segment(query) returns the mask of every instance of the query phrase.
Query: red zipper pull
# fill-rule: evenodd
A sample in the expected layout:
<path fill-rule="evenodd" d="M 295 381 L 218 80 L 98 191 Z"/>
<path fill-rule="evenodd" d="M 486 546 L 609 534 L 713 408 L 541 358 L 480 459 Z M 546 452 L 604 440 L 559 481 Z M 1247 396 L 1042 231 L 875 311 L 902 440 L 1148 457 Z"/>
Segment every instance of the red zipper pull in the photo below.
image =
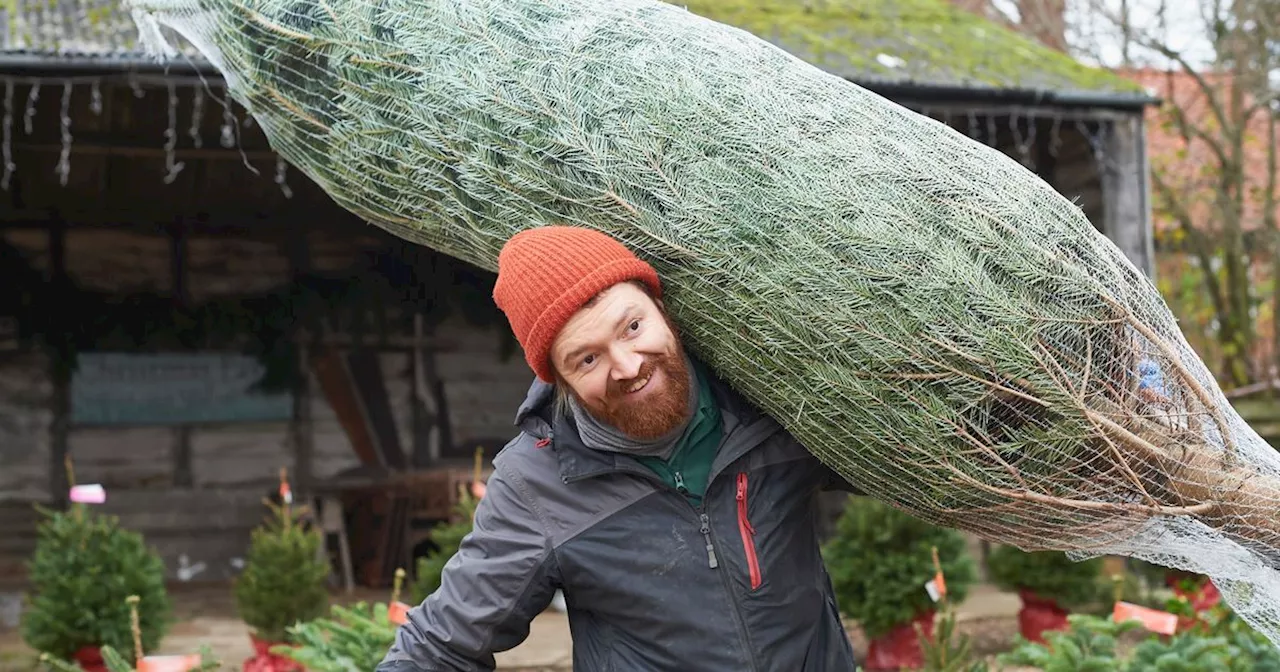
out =
<path fill-rule="evenodd" d="M 535 442 L 535 448 L 544 448 L 551 443 L 551 438 L 542 438 Z"/>
<path fill-rule="evenodd" d="M 740 502 L 745 501 L 746 495 L 746 484 L 745 474 L 739 474 L 737 481 L 737 488 L 736 499 Z"/>

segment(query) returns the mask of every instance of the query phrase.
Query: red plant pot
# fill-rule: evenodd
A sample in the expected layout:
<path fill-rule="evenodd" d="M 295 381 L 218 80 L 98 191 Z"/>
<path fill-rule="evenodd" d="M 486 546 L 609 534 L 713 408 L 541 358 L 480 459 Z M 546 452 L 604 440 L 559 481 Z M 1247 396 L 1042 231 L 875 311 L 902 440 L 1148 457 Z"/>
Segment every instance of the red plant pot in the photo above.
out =
<path fill-rule="evenodd" d="M 1066 631 L 1069 626 L 1067 618 L 1069 612 L 1061 607 L 1052 599 L 1041 597 L 1027 590 L 1018 590 L 1023 605 L 1018 614 L 1018 619 L 1021 636 L 1029 641 L 1042 644 L 1046 643 L 1042 633 L 1050 631 Z"/>
<path fill-rule="evenodd" d="M 279 642 L 273 642 L 261 639 L 251 634 L 250 636 L 256 655 L 246 660 L 242 668 L 242 672 L 303 672 L 304 668 L 296 662 L 286 657 L 271 652 L 272 648 L 285 643 Z"/>
<path fill-rule="evenodd" d="M 86 672 L 108 672 L 101 654 L 101 648 L 98 646 L 85 646 L 76 651 L 73 655 L 73 660 Z"/>
<path fill-rule="evenodd" d="M 1211 580 L 1206 580 L 1200 585 L 1189 591 L 1184 589 L 1175 576 L 1166 577 L 1166 583 L 1177 596 L 1185 598 L 1189 603 L 1195 613 L 1199 614 L 1210 610 L 1218 605 L 1221 601 L 1221 594 Z M 1178 619 L 1178 631 L 1182 632 L 1190 630 L 1198 626 L 1205 630 L 1209 629 L 1206 623 L 1195 617 L 1181 616 Z"/>
<path fill-rule="evenodd" d="M 882 636 L 871 641 L 866 660 L 862 668 L 870 672 L 883 672 L 904 669 L 918 669 L 923 666 L 923 657 L 917 631 L 917 625 L 927 639 L 933 637 L 935 611 L 931 609 L 919 615 L 909 623 L 898 626 Z"/>

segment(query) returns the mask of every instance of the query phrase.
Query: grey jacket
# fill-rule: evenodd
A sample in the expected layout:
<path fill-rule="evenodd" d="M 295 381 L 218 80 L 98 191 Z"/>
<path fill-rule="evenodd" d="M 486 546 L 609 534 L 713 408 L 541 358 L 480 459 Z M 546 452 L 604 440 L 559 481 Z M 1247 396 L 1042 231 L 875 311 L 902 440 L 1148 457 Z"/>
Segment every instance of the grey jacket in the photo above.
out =
<path fill-rule="evenodd" d="M 584 672 L 637 671 L 724 672 L 850 672 L 857 667 L 819 551 L 816 527 L 817 494 L 824 487 L 849 488 L 772 420 L 713 378 L 724 421 L 724 437 L 713 466 L 702 508 L 697 509 L 632 457 L 586 449 L 567 422 L 552 413 L 553 387 L 535 382 L 516 419 L 522 433 L 499 453 L 471 532 L 444 570 L 441 587 L 410 613 L 377 672 L 416 672 L 493 670 L 493 653 L 514 648 L 528 636 L 530 620 L 547 607 L 557 587 L 564 590 L 573 640 L 573 670 Z"/>

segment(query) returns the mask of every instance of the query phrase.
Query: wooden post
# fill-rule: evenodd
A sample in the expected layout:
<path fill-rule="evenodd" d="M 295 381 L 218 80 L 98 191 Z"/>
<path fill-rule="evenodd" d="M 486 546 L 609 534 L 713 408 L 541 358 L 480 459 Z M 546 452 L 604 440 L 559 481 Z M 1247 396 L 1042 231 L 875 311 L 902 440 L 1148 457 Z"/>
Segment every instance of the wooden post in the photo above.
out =
<path fill-rule="evenodd" d="M 421 314 L 414 314 L 414 346 L 410 349 L 411 401 L 411 418 L 412 434 L 410 464 L 412 469 L 421 469 L 429 467 L 439 456 L 436 426 L 437 409 L 432 407 L 434 398 L 429 389 L 429 370 L 432 365 L 424 360 L 429 356 L 421 342 L 424 334 L 423 318 Z"/>
<path fill-rule="evenodd" d="M 1154 257 L 1149 180 L 1149 168 L 1147 160 L 1143 117 L 1135 112 L 1131 117 L 1107 122 L 1103 130 L 1103 153 L 1099 165 L 1104 201 L 1104 222 L 1103 231 L 1138 268 L 1149 277 L 1154 277 Z"/>
<path fill-rule="evenodd" d="M 190 305 L 187 266 L 187 230 L 182 217 L 177 216 L 168 230 L 170 240 L 172 299 L 175 308 L 182 309 Z M 192 464 L 191 428 L 186 425 L 181 425 L 173 429 L 172 446 L 172 462 L 173 486 L 177 488 L 191 488 L 194 482 Z"/>
<path fill-rule="evenodd" d="M 71 406 L 70 399 L 71 373 L 68 362 L 59 359 L 67 353 L 50 353 L 49 367 L 53 386 L 51 407 L 52 419 L 50 430 L 50 455 L 49 470 L 51 497 L 54 508 L 65 508 L 69 503 L 69 484 L 66 469 L 66 460 L 68 456 Z M 54 213 L 53 219 L 48 230 L 50 261 L 50 283 L 56 288 L 63 289 L 67 287 L 66 264 L 66 224 L 58 213 Z"/>
<path fill-rule="evenodd" d="M 1053 135 L 1053 122 L 1033 119 L 1029 122 L 1035 125 L 1037 134 L 1034 150 L 1035 170 L 1036 174 L 1047 183 L 1057 188 L 1056 182 L 1057 162 L 1053 145 L 1056 139 Z"/>
<path fill-rule="evenodd" d="M 294 338 L 298 351 L 298 375 L 293 388 L 293 416 L 290 424 L 291 444 L 293 451 L 293 485 L 295 501 L 304 502 L 310 501 L 313 472 L 313 441 L 312 404 L 310 393 L 310 355 L 308 345 L 303 338 Z M 310 269 L 310 253 L 305 236 L 300 234 L 290 241 L 288 251 L 295 281 Z"/>

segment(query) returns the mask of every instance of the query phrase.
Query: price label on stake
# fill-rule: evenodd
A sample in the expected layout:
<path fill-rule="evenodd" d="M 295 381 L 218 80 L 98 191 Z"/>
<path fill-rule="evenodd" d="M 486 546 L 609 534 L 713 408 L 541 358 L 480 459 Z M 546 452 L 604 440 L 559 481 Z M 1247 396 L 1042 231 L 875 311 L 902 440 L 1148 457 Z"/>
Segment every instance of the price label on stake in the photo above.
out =
<path fill-rule="evenodd" d="M 70 501 L 77 503 L 94 504 L 105 504 L 106 496 L 105 490 L 101 484 L 88 484 L 86 485 L 78 485 L 71 487 L 69 495 Z"/>
<path fill-rule="evenodd" d="M 406 623 L 408 619 L 408 612 L 410 609 L 409 605 L 399 601 L 395 601 L 388 607 L 388 618 L 393 624 L 402 625 Z"/>
<path fill-rule="evenodd" d="M 281 482 L 279 494 L 283 502 L 290 505 L 293 503 L 293 496 L 290 488 L 287 482 Z"/>
<path fill-rule="evenodd" d="M 1117 623 L 1132 620 L 1137 620 L 1149 631 L 1165 635 L 1174 635 L 1177 629 L 1177 616 L 1171 613 L 1152 609 L 1124 602 L 1116 602 L 1113 612 L 1113 618 Z"/>
<path fill-rule="evenodd" d="M 937 602 L 946 596 L 947 592 L 945 580 L 942 574 L 938 573 L 934 578 L 925 584 L 926 590 L 931 597 L 932 601 Z"/>
<path fill-rule="evenodd" d="M 144 657 L 138 664 L 137 672 L 189 672 L 199 667 L 201 663 L 200 655 L 176 655 L 174 656 L 152 656 Z"/>

